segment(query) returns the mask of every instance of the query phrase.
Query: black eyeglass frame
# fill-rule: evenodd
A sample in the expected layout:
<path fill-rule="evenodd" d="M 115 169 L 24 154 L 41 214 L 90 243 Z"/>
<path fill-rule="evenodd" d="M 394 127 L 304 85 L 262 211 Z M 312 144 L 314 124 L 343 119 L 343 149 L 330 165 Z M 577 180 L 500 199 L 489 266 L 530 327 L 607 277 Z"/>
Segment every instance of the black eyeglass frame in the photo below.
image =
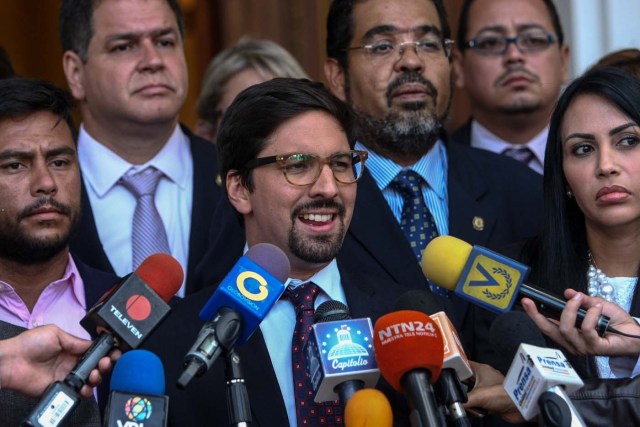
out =
<path fill-rule="evenodd" d="M 246 171 L 270 164 L 277 163 L 288 183 L 292 185 L 301 187 L 313 185 L 319 178 L 322 172 L 323 165 L 329 165 L 335 180 L 342 184 L 352 184 L 358 181 L 363 174 L 366 161 L 368 158 L 368 152 L 361 150 L 347 150 L 334 153 L 327 157 L 323 157 L 310 153 L 292 153 L 256 158 L 249 161 L 244 165 L 243 170 Z M 316 175 L 312 182 L 305 184 L 299 184 L 291 182 L 286 172 L 286 161 L 292 157 L 301 155 L 309 156 L 317 159 L 322 163 Z M 361 166 L 361 172 L 353 181 L 347 182 L 341 180 L 336 176 L 335 171 L 331 168 L 330 163 L 331 159 L 344 154 L 358 155 Z M 352 165 L 354 166 L 358 163 L 357 161 Z"/>
<path fill-rule="evenodd" d="M 464 43 L 461 47 L 463 50 L 470 49 L 479 54 L 485 56 L 493 56 L 504 55 L 508 49 L 510 44 L 514 44 L 518 50 L 522 53 L 540 52 L 546 50 L 554 43 L 558 41 L 557 36 L 551 33 L 543 33 L 548 43 L 543 47 L 531 49 L 531 48 L 526 49 L 519 45 L 520 41 L 531 35 L 526 33 L 511 37 L 501 35 L 491 36 L 481 36 L 471 39 Z M 504 40 L 505 44 L 503 50 L 499 52 L 488 52 L 478 48 L 478 43 L 489 38 Z"/>

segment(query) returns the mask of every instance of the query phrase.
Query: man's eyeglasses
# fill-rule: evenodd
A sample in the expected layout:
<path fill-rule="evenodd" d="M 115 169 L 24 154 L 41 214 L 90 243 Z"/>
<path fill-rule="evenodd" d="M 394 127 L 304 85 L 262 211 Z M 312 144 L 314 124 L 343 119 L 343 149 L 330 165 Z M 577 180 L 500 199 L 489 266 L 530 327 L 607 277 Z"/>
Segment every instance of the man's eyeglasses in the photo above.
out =
<path fill-rule="evenodd" d="M 337 182 L 344 184 L 350 184 L 354 183 L 361 177 L 364 170 L 364 165 L 368 155 L 367 151 L 350 150 L 333 154 L 325 158 L 314 154 L 302 153 L 280 155 L 258 158 L 251 160 L 245 165 L 245 169 L 251 169 L 269 164 L 276 163 L 283 172 L 286 179 L 290 184 L 297 186 L 305 186 L 314 184 L 318 179 L 325 164 L 329 166 Z"/>
<path fill-rule="evenodd" d="M 445 57 L 449 58 L 454 41 L 450 39 L 442 39 L 435 35 L 415 41 L 398 42 L 394 40 L 386 39 L 359 46 L 350 47 L 346 50 L 361 50 L 365 51 L 368 57 L 374 59 L 396 59 L 402 57 L 407 46 L 412 46 L 416 55 L 425 59 L 431 57 L 440 57 L 444 53 Z"/>
<path fill-rule="evenodd" d="M 557 41 L 556 35 L 540 31 L 538 32 L 529 32 L 520 34 L 514 37 L 509 37 L 501 35 L 491 35 L 479 36 L 466 42 L 463 48 L 470 48 L 479 54 L 484 55 L 503 55 L 507 50 L 510 44 L 513 43 L 521 53 L 535 52 L 542 51 L 546 49 L 553 43 Z"/>

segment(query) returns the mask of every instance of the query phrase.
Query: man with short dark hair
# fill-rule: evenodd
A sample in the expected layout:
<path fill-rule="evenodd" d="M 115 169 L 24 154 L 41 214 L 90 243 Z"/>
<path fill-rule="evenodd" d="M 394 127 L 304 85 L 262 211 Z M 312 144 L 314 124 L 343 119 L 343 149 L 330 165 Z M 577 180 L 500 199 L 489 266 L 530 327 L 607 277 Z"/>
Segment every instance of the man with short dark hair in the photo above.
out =
<path fill-rule="evenodd" d="M 522 162 L 538 173 L 542 173 L 549 120 L 562 86 L 568 77 L 569 59 L 569 48 L 565 43 L 559 16 L 552 0 L 467 0 L 462 4 L 456 47 L 454 54 L 455 86 L 466 91 L 470 100 L 471 120 L 452 135 L 452 140 L 474 147 L 508 155 Z"/>
<path fill-rule="evenodd" d="M 312 404 L 299 379 L 294 382 L 293 375 L 292 337 L 300 320 L 299 303 L 294 303 L 296 293 L 310 291 L 309 298 L 314 308 L 329 298 L 346 303 L 353 318 L 370 317 L 373 321 L 393 308 L 389 305 L 412 285 L 401 286 L 370 274 L 366 268 L 344 268 L 344 263 L 336 260 L 352 216 L 356 192 L 356 181 L 362 176 L 367 152 L 353 150 L 354 130 L 349 109 L 319 83 L 293 79 L 275 79 L 251 87 L 240 93 L 225 114 L 217 140 L 224 186 L 230 203 L 243 222 L 247 241 L 238 242 L 238 235 L 231 235 L 226 241 L 213 243 L 214 253 L 211 259 L 232 257 L 234 263 L 242 254 L 242 244 L 247 248 L 259 243 L 271 243 L 284 251 L 291 265 L 289 294 L 278 301 L 240 352 L 250 400 L 253 420 L 256 425 L 317 425 L 320 419 L 326 426 L 343 425 L 343 401 L 323 405 Z M 228 424 L 225 401 L 224 362 L 219 360 L 203 378 L 194 380 L 186 392 L 177 390 L 173 381 L 167 385 L 171 400 L 170 419 L 174 425 Z M 174 308 L 173 313 L 145 345 L 164 359 L 168 378 L 177 378 L 183 368 L 182 360 L 203 324 L 197 314 L 215 290 L 210 288 L 188 297 Z M 403 397 L 386 387 L 398 425 L 408 425 L 408 410 Z M 229 216 L 230 221 L 238 228 L 237 218 Z M 306 404 L 297 399 L 301 394 L 306 397 Z M 310 387 L 308 373 L 303 381 Z"/>
<path fill-rule="evenodd" d="M 364 268 L 380 277 L 386 277 L 401 285 L 421 286 L 439 295 L 471 358 L 489 363 L 494 355 L 488 343 L 488 316 L 462 300 L 427 281 L 420 267 L 423 249 L 434 236 L 450 234 L 471 243 L 498 249 L 507 244 L 536 234 L 541 225 L 542 203 L 542 184 L 539 176 L 517 163 L 495 154 L 450 143 L 443 129 L 451 101 L 451 47 L 450 32 L 443 3 L 439 0 L 333 0 L 327 20 L 327 56 L 325 72 L 331 90 L 356 111 L 360 131 L 356 148 L 369 150 L 368 168 L 358 186 L 358 194 L 354 215 L 339 258 L 351 268 Z"/>
<path fill-rule="evenodd" d="M 66 332 L 87 339 L 90 335 L 78 324 L 86 312 L 116 281 L 116 276 L 95 270 L 83 264 L 69 252 L 69 240 L 77 225 L 80 213 L 80 176 L 74 139 L 74 129 L 70 111 L 72 100 L 68 93 L 44 81 L 12 78 L 0 80 L 0 201 L 0 294 L 0 339 L 9 338 L 41 325 L 54 324 Z M 0 425 L 18 425 L 38 401 L 3 388 L 0 392 Z M 99 412 L 94 399 L 82 403 L 72 416 L 72 420 L 100 424 Z"/>
<path fill-rule="evenodd" d="M 83 177 L 83 213 L 77 236 L 71 246 L 87 264 L 124 275 L 134 270 L 149 254 L 160 252 L 171 253 L 186 271 L 186 285 L 181 288 L 179 295 L 193 291 L 192 270 L 205 252 L 214 208 L 221 192 L 216 183 L 217 159 L 214 147 L 178 125 L 178 115 L 187 95 L 187 68 L 183 50 L 184 28 L 182 15 L 177 0 L 64 0 L 60 12 L 60 33 L 64 52 L 63 68 L 72 93 L 79 102 L 83 120 L 78 139 L 78 155 Z"/>

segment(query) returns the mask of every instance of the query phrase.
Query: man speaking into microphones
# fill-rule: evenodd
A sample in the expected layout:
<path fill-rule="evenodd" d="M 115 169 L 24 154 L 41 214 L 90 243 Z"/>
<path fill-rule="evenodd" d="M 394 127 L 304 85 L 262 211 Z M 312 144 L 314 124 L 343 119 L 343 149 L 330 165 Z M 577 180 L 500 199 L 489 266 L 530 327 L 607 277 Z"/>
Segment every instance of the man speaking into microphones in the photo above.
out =
<path fill-rule="evenodd" d="M 357 182 L 364 170 L 367 153 L 352 150 L 355 140 L 353 123 L 348 108 L 320 84 L 296 79 L 276 79 L 250 87 L 240 94 L 225 114 L 217 140 L 222 177 L 228 200 L 218 211 L 220 224 L 230 224 L 241 219 L 246 237 L 245 256 L 258 244 L 270 244 L 283 251 L 291 267 L 282 293 L 243 345 L 237 345 L 237 354 L 241 361 L 253 423 L 260 425 L 287 426 L 317 425 L 338 426 L 344 424 L 344 405 L 333 396 L 329 402 L 314 403 L 312 381 L 307 369 L 308 355 L 305 351 L 317 306 L 328 300 L 336 300 L 346 304 L 353 318 L 369 318 L 374 321 L 389 310 L 389 302 L 394 301 L 413 284 L 406 287 L 369 275 L 365 269 L 345 269 L 334 259 L 339 251 L 353 212 Z M 167 375 L 167 393 L 170 398 L 169 423 L 173 425 L 228 425 L 224 363 L 213 363 L 201 377 L 192 379 L 184 391 L 178 388 L 176 381 L 184 371 L 184 356 L 192 351 L 205 322 L 220 313 L 225 304 L 207 304 L 221 288 L 210 282 L 204 290 L 188 297 L 174 307 L 173 313 L 145 345 L 163 360 Z M 393 409 L 394 425 L 409 426 L 408 408 L 403 396 L 383 383 L 383 387 Z M 251 287 L 246 292 L 255 299 L 272 291 L 262 291 L 258 283 L 239 280 L 234 266 L 221 285 L 235 293 L 238 282 Z M 214 241 L 208 264 L 228 256 L 229 245 L 226 241 Z M 273 263 L 267 260 L 262 267 L 268 271 Z M 264 302 L 248 300 L 255 305 Z"/>

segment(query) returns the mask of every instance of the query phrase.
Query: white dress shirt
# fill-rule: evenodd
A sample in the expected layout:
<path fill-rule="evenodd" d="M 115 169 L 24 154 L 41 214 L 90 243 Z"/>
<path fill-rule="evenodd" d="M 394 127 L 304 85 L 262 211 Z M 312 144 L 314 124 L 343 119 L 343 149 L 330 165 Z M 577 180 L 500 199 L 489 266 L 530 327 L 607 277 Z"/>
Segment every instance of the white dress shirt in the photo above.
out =
<path fill-rule="evenodd" d="M 519 144 L 513 144 L 503 140 L 489 131 L 475 120 L 471 120 L 470 146 L 490 151 L 500 154 L 507 148 L 515 148 L 525 146 L 531 150 L 535 157 L 529 162 L 528 167 L 540 174 L 543 174 L 544 166 L 544 157 L 549 127 L 546 127 L 530 141 L 523 145 Z"/>
<path fill-rule="evenodd" d="M 144 170 L 151 165 L 166 174 L 160 181 L 155 194 L 155 202 L 165 227 L 171 253 L 183 267 L 186 280 L 193 194 L 193 161 L 188 138 L 178 125 L 166 144 L 156 156 L 143 165 L 134 165 L 126 161 L 97 141 L 81 126 L 78 141 L 78 157 L 84 182 L 91 205 L 99 237 L 107 256 L 117 275 L 124 276 L 132 271 L 132 248 L 131 243 L 133 214 L 136 206 L 136 199 L 126 188 L 118 184 L 118 180 L 130 170 L 134 172 Z M 178 292 L 178 296 L 184 296 L 185 289 L 184 282 Z"/>

